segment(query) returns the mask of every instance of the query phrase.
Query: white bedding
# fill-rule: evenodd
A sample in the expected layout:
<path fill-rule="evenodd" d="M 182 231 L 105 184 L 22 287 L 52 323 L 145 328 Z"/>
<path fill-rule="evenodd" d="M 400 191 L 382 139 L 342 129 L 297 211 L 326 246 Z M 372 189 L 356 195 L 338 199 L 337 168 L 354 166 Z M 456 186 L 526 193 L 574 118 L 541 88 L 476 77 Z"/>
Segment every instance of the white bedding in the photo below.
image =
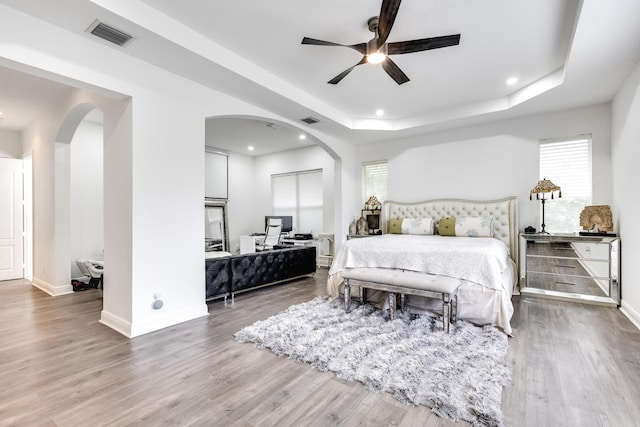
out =
<path fill-rule="evenodd" d="M 506 268 L 508 261 L 508 248 L 503 242 L 493 238 L 453 237 L 434 235 L 404 235 L 388 234 L 372 237 L 348 240 L 341 249 L 331 267 L 330 274 L 340 271 L 345 268 L 367 267 L 394 268 L 449 276 L 468 280 L 490 288 L 500 288 L 501 274 Z"/>
<path fill-rule="evenodd" d="M 511 301 L 511 290 L 516 276 L 514 263 L 510 259 L 508 249 L 505 242 L 492 238 L 405 235 L 388 234 L 379 236 L 347 240 L 336 256 L 329 272 L 327 287 L 330 297 L 337 297 L 342 289 L 342 279 L 340 273 L 344 269 L 361 267 L 394 268 L 447 276 L 461 279 L 458 298 L 458 318 L 481 324 L 493 324 L 502 328 L 507 334 L 511 334 L 510 319 L 513 312 Z M 410 310 L 413 305 L 419 312 L 422 298 L 414 297 L 408 300 Z"/>

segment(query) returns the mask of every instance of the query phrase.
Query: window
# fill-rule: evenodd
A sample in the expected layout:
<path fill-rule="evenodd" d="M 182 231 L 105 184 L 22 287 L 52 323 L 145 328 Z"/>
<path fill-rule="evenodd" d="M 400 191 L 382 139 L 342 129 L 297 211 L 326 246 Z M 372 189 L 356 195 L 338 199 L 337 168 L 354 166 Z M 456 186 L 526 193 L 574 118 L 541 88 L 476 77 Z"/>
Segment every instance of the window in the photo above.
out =
<path fill-rule="evenodd" d="M 293 217 L 293 229 L 298 232 L 318 234 L 322 232 L 323 226 L 323 192 L 322 169 L 282 174 L 272 175 L 271 179 L 272 189 L 272 199 L 273 215 L 289 215 Z"/>
<path fill-rule="evenodd" d="M 561 188 L 562 197 L 546 202 L 545 211 L 545 230 L 552 233 L 561 233 L 574 232 L 580 229 L 579 215 L 585 206 L 591 205 L 592 195 L 591 142 L 591 134 L 569 138 L 540 140 L 540 179 L 546 178 Z"/>
<path fill-rule="evenodd" d="M 387 189 L 388 167 L 387 160 L 382 161 L 363 163 L 362 170 L 362 175 L 363 203 L 367 201 L 372 196 L 376 196 L 381 203 L 387 200 Z"/>

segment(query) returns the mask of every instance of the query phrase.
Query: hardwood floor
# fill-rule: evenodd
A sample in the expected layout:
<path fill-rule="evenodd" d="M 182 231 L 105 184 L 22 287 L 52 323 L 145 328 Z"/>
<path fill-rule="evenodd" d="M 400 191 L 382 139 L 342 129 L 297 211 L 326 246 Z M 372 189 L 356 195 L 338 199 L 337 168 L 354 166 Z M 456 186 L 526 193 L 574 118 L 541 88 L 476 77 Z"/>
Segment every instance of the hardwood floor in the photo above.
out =
<path fill-rule="evenodd" d="M 461 425 L 438 418 L 428 408 L 405 406 L 390 396 L 367 392 L 361 384 L 340 381 L 330 372 L 319 372 L 307 366 L 274 356 L 271 352 L 235 342 L 232 334 L 247 325 L 281 311 L 288 306 L 325 294 L 326 269 L 321 269 L 315 277 L 238 295 L 233 306 L 216 300 L 208 305 L 211 315 L 129 340 L 98 322 L 101 305 L 99 291 L 91 290 L 53 298 L 22 281 L 0 282 L 0 426 L 293 426 L 438 426 Z M 515 310 L 508 360 L 513 368 L 513 381 L 503 392 L 503 410 L 506 426 L 635 426 L 640 422 L 640 332 L 616 309 L 557 301 L 514 297 Z"/>

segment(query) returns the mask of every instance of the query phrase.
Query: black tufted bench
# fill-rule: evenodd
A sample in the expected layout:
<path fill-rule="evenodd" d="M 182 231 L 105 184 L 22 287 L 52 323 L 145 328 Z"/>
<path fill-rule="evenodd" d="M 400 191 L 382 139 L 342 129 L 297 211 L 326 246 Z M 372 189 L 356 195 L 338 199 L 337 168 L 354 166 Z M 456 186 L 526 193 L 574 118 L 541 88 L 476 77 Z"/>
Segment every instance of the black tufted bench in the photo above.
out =
<path fill-rule="evenodd" d="M 226 297 L 230 294 L 232 298 L 238 293 L 279 283 L 315 273 L 316 269 L 316 246 L 296 246 L 249 254 L 210 259 L 206 259 L 206 296 L 208 301 L 217 298 Z"/>
<path fill-rule="evenodd" d="M 230 268 L 231 264 L 231 256 L 207 259 L 205 264 L 206 272 L 206 300 L 208 301 L 223 297 L 225 300 L 230 293 L 230 280 L 231 272 Z"/>

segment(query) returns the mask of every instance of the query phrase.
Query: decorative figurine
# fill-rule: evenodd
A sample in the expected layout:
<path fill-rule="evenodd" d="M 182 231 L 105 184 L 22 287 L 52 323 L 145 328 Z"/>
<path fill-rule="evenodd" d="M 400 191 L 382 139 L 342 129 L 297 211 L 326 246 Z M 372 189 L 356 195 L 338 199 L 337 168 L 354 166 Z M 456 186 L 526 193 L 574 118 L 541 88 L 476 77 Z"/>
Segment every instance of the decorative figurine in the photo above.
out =
<path fill-rule="evenodd" d="M 357 235 L 363 236 L 364 235 L 368 235 L 368 225 L 366 220 L 364 217 L 360 217 L 357 222 Z"/>
<path fill-rule="evenodd" d="M 355 216 L 353 220 L 350 224 L 349 227 L 349 235 L 352 236 L 356 235 L 357 231 L 357 226 Z"/>
<path fill-rule="evenodd" d="M 610 231 L 613 229 L 612 214 L 609 205 L 598 205 L 594 206 L 586 206 L 580 214 L 580 224 L 584 230 L 588 230 L 597 233 L 605 233 Z"/>

